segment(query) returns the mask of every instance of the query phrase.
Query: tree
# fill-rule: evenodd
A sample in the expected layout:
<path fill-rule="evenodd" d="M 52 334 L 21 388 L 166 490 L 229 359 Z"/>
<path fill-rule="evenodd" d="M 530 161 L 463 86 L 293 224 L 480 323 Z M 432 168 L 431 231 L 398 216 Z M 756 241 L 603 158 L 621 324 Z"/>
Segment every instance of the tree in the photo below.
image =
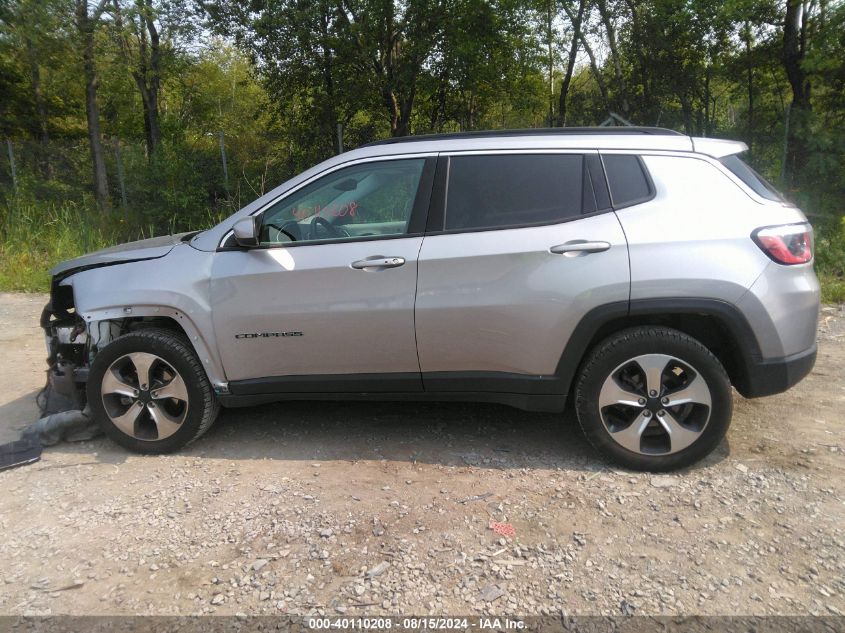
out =
<path fill-rule="evenodd" d="M 624 82 L 614 81 L 611 96 L 615 107 L 624 108 L 627 101 L 633 119 L 652 125 L 681 126 L 687 134 L 699 134 L 705 132 L 710 115 L 710 85 L 715 55 L 727 48 L 728 24 L 722 5 L 708 0 L 663 0 L 657 1 L 625 0 L 624 6 L 617 6 L 616 11 L 621 17 L 617 53 Z M 611 62 L 616 77 L 616 64 Z"/>
<path fill-rule="evenodd" d="M 806 162 L 806 136 L 808 129 L 808 121 L 812 108 L 810 99 L 811 83 L 807 72 L 803 65 L 808 49 L 808 33 L 811 16 L 808 4 L 799 0 L 787 0 L 783 33 L 783 49 L 782 58 L 784 67 L 792 92 L 792 98 L 789 112 L 786 157 L 786 173 L 788 182 L 792 182 L 798 167 Z"/>
<path fill-rule="evenodd" d="M 617 99 L 621 107 L 623 116 L 628 117 L 630 113 L 630 107 L 628 101 L 626 79 L 622 69 L 622 61 L 618 45 L 615 22 L 616 22 L 615 7 L 611 7 L 607 0 L 596 0 L 596 4 L 610 52 L 610 59 L 613 69 Z"/>
<path fill-rule="evenodd" d="M 614 111 L 636 124 L 659 125 L 695 134 L 742 138 L 753 148 L 752 165 L 771 178 L 783 170 L 792 195 L 808 210 L 845 208 L 842 176 L 845 166 L 845 2 L 823 0 L 517 0 L 73 0 L 0 0 L 0 137 L 12 140 L 20 193 L 39 197 L 83 195 L 93 171 L 98 204 L 108 204 L 106 169 L 112 154 L 102 135 L 117 139 L 130 216 L 160 226 L 178 210 L 177 226 L 186 228 L 210 208 L 220 214 L 260 191 L 338 151 L 342 134 L 344 149 L 383 137 L 426 132 L 554 125 L 595 125 Z M 219 132 L 225 132 L 228 179 L 224 184 Z M 0 187 L 11 184 L 11 170 L 0 167 Z"/>
<path fill-rule="evenodd" d="M 423 129 L 438 131 L 451 124 L 462 130 L 473 130 L 485 124 L 502 127 L 502 110 L 511 95 L 518 93 L 520 76 L 525 70 L 517 60 L 529 53 L 531 36 L 525 19 L 506 2 L 496 6 L 484 0 L 451 0 L 446 6 L 447 18 L 443 20 L 442 34 L 430 56 L 431 60 L 421 74 L 418 92 L 422 92 L 422 103 L 429 105 L 430 113 Z M 489 118 L 495 110 L 497 115 L 495 125 Z"/>
<path fill-rule="evenodd" d="M 587 0 L 579 0 L 577 11 L 573 14 L 571 10 L 567 10 L 567 15 L 570 15 L 571 25 L 571 38 L 568 52 L 566 69 L 561 84 L 559 99 L 557 125 L 562 127 L 567 125 L 567 100 L 579 49 L 582 33 L 582 26 Z"/>
<path fill-rule="evenodd" d="M 100 208 L 106 208 L 109 204 L 107 175 L 101 133 L 99 107 L 97 101 L 97 92 L 99 83 L 95 58 L 95 32 L 109 0 L 100 0 L 91 13 L 87 0 L 75 0 L 75 22 L 80 42 L 85 88 L 85 97 L 88 137 L 92 161 L 95 197 Z"/>
<path fill-rule="evenodd" d="M 151 161 L 161 138 L 159 118 L 159 92 L 161 84 L 161 40 L 156 21 L 156 11 L 151 0 L 135 0 L 134 9 L 128 16 L 128 26 L 124 22 L 124 18 L 120 0 L 112 0 L 115 30 L 122 52 L 141 97 L 144 117 L 144 128 L 148 157 Z M 129 37 L 134 37 L 137 52 L 134 51 Z"/>
<path fill-rule="evenodd" d="M 356 43 L 357 65 L 364 73 L 371 74 L 387 114 L 391 136 L 405 136 L 411 133 L 410 123 L 424 63 L 429 60 L 443 32 L 446 8 L 442 0 L 410 0 L 406 3 L 392 0 L 340 0 L 337 15 L 344 32 Z"/>
<path fill-rule="evenodd" d="M 49 148 L 50 134 L 48 105 L 42 82 L 42 65 L 54 61 L 57 45 L 55 33 L 59 30 L 60 11 L 53 1 L 19 0 L 5 4 L 0 10 L 0 24 L 5 32 L 10 38 L 10 44 L 16 52 L 17 64 L 27 83 L 28 103 L 24 106 L 28 113 L 22 117 L 31 136 L 39 141 L 40 149 L 39 162 L 42 176 L 49 181 L 53 176 L 53 165 Z"/>
<path fill-rule="evenodd" d="M 221 35 L 233 37 L 237 45 L 249 55 L 273 99 L 279 112 L 293 119 L 303 119 L 298 133 L 312 145 L 314 158 L 327 156 L 339 147 L 338 124 L 347 124 L 366 101 L 367 80 L 371 77 L 370 67 L 361 68 L 355 34 L 346 29 L 349 21 L 332 1 L 281 0 L 271 3 L 255 0 L 244 3 L 226 0 L 214 0 L 202 4 L 201 9 L 208 18 L 210 26 Z"/>
<path fill-rule="evenodd" d="M 610 102 L 610 96 L 607 84 L 601 69 L 590 38 L 588 14 L 583 14 L 581 20 L 577 19 L 577 15 L 573 13 L 571 8 L 568 4 L 564 3 L 563 8 L 572 24 L 578 22 L 579 28 L 573 32 L 577 35 L 589 59 L 589 65 L 594 79 L 601 96 L 604 113 L 610 113 L 612 109 Z"/>

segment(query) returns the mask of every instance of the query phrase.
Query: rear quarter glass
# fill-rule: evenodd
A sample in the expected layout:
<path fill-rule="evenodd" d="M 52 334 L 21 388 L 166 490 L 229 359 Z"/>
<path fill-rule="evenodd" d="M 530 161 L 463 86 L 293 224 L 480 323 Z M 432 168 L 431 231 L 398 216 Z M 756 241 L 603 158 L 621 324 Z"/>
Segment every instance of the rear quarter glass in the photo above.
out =
<path fill-rule="evenodd" d="M 784 200 L 783 196 L 769 183 L 758 173 L 746 163 L 742 159 L 739 154 L 732 154 L 718 159 L 722 164 L 760 196 L 766 199 L 780 202 Z"/>
<path fill-rule="evenodd" d="M 652 197 L 653 189 L 639 157 L 635 155 L 609 154 L 602 153 L 602 160 L 606 174 L 612 202 L 614 208 L 620 208 L 644 202 Z"/>

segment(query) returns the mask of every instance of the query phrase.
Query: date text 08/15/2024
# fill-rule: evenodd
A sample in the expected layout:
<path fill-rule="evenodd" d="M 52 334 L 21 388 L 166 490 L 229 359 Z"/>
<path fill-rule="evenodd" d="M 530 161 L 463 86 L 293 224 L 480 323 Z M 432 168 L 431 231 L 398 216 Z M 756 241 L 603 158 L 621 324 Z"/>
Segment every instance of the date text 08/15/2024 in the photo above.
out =
<path fill-rule="evenodd" d="M 381 631 L 394 629 L 399 630 L 485 630 L 495 631 L 510 630 L 520 631 L 526 628 L 525 621 L 518 619 L 486 616 L 473 618 L 461 617 L 406 617 L 399 619 L 388 617 L 370 617 L 308 618 L 307 623 L 308 628 L 316 630 L 370 630 Z"/>

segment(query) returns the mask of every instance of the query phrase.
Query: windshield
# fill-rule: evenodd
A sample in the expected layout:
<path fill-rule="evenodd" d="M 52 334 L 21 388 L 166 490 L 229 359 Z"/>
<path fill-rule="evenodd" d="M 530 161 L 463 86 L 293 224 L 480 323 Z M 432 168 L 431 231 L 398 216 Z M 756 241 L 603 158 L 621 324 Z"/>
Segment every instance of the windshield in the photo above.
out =
<path fill-rule="evenodd" d="M 746 184 L 754 190 L 757 194 L 766 199 L 780 202 L 784 200 L 783 196 L 768 182 L 758 173 L 751 167 L 741 159 L 739 154 L 732 154 L 719 159 L 721 163 Z"/>

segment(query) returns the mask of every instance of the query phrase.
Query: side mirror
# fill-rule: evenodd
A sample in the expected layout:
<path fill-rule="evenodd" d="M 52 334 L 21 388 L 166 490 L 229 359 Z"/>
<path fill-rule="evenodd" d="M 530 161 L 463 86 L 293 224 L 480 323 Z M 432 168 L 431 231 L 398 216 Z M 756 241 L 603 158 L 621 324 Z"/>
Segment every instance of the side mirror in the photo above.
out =
<path fill-rule="evenodd" d="M 260 216 L 247 216 L 238 220 L 233 227 L 233 232 L 236 243 L 241 247 L 250 248 L 255 247 L 259 245 L 259 233 L 261 224 L 261 220 Z"/>

